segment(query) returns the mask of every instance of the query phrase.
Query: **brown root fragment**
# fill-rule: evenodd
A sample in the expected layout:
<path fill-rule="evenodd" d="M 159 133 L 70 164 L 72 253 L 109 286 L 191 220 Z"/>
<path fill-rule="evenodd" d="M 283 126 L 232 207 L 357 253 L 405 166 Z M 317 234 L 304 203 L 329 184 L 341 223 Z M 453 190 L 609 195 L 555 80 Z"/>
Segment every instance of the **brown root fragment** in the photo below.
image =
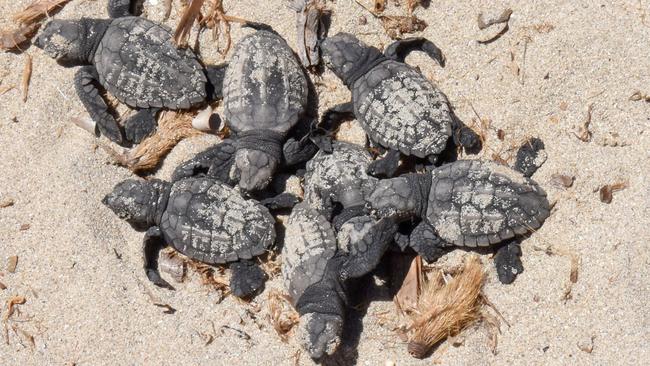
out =
<path fill-rule="evenodd" d="M 12 19 L 17 22 L 27 25 L 37 22 L 47 16 L 50 16 L 52 12 L 61 8 L 71 0 L 39 0 L 33 2 L 20 12 L 13 15 Z"/>
<path fill-rule="evenodd" d="M 41 24 L 32 24 L 30 25 L 22 26 L 16 29 L 8 30 L 4 30 L 0 32 L 0 50 L 13 50 L 20 49 L 20 45 L 26 42 L 34 36 L 39 28 Z"/>
<path fill-rule="evenodd" d="M 330 13 L 325 8 L 324 0 L 295 0 L 291 7 L 296 13 L 296 25 L 298 49 L 297 52 L 301 62 L 306 67 L 313 67 L 318 65 L 320 61 L 320 50 L 317 42 L 325 36 L 325 25 L 322 17 Z"/>
<path fill-rule="evenodd" d="M 190 4 L 185 9 L 177 26 L 173 36 L 174 42 L 178 47 L 186 47 L 189 36 L 191 32 L 192 27 L 196 19 L 201 16 L 201 8 L 205 0 L 190 0 Z"/>

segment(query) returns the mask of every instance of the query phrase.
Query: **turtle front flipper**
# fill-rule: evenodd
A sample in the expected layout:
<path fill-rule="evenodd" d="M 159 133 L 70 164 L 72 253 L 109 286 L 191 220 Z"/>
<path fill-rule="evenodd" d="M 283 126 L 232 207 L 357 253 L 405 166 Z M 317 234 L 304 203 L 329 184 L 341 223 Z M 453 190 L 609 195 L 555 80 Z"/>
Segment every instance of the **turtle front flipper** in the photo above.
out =
<path fill-rule="evenodd" d="M 445 66 L 445 62 L 446 60 L 442 52 L 435 44 L 423 37 L 412 37 L 393 42 L 393 43 L 386 47 L 383 54 L 388 58 L 396 61 L 403 62 L 408 54 L 414 50 L 418 50 L 426 53 L 430 57 L 443 67 Z"/>
<path fill-rule="evenodd" d="M 227 139 L 213 146 L 196 155 L 195 157 L 180 164 L 174 171 L 172 175 L 171 181 L 175 182 L 181 179 L 204 174 L 211 178 L 215 179 L 230 185 L 234 183 L 231 179 L 229 174 L 234 161 L 234 156 L 236 149 L 236 144 L 232 139 Z"/>
<path fill-rule="evenodd" d="M 231 274 L 230 285 L 231 292 L 237 297 L 245 299 L 249 299 L 261 292 L 264 288 L 265 283 L 268 278 L 265 272 L 254 262 L 250 260 L 241 260 L 241 261 L 230 263 Z"/>
<path fill-rule="evenodd" d="M 546 161 L 547 157 L 545 150 L 545 146 L 542 140 L 538 138 L 529 138 L 518 150 L 515 163 L 513 168 L 521 173 L 526 177 L 531 177 L 541 166 Z"/>
<path fill-rule="evenodd" d="M 224 63 L 219 65 L 206 65 L 205 67 L 207 79 L 208 79 L 207 90 L 208 101 L 214 101 L 218 100 L 223 99 L 223 83 L 225 76 L 225 74 L 228 64 Z"/>
<path fill-rule="evenodd" d="M 385 156 L 374 161 L 370 164 L 366 172 L 371 175 L 376 177 L 387 178 L 393 177 L 398 170 L 401 156 L 401 153 L 397 150 L 388 150 Z"/>
<path fill-rule="evenodd" d="M 109 17 L 113 18 L 117 18 L 131 16 L 139 16 L 141 13 L 141 9 L 143 1 L 135 0 L 109 0 L 107 7 Z"/>
<path fill-rule="evenodd" d="M 452 111 L 451 116 L 452 135 L 453 139 L 454 145 L 459 147 L 463 147 L 467 153 L 476 154 L 482 149 L 482 143 L 480 138 L 478 134 L 473 130 L 463 123 Z"/>
<path fill-rule="evenodd" d="M 283 152 L 284 164 L 288 166 L 296 165 L 309 160 L 318 152 L 318 146 L 312 142 L 308 135 L 298 140 L 294 137 L 290 137 L 283 146 Z"/>
<path fill-rule="evenodd" d="M 504 284 L 509 284 L 513 282 L 519 274 L 524 271 L 523 265 L 521 261 L 521 255 L 522 253 L 519 241 L 515 239 L 506 243 L 497 249 L 494 259 L 495 264 L 499 281 Z"/>
<path fill-rule="evenodd" d="M 382 219 L 358 241 L 351 242 L 346 260 L 342 265 L 340 277 L 343 281 L 349 278 L 358 278 L 372 271 L 378 264 L 389 245 L 393 242 L 394 237 L 398 230 L 398 226 L 395 220 L 390 217 Z"/>
<path fill-rule="evenodd" d="M 312 123 L 312 127 L 310 133 L 310 139 L 322 150 L 328 153 L 332 153 L 332 135 L 344 118 L 354 117 L 354 106 L 352 101 L 351 101 L 333 106 L 325 111 L 321 120 L 320 123 Z"/>
<path fill-rule="evenodd" d="M 151 108 L 147 109 L 142 109 L 138 111 L 127 120 L 124 124 L 126 139 L 130 142 L 137 144 L 141 142 L 146 137 L 152 134 L 156 130 L 157 124 L 156 115 L 160 109 L 156 108 Z"/>
<path fill-rule="evenodd" d="M 158 268 L 158 258 L 160 250 L 164 248 L 165 245 L 163 239 L 162 232 L 158 226 L 153 226 L 146 231 L 143 242 L 143 248 L 144 270 L 149 280 L 157 286 L 174 290 L 174 288 L 166 281 L 161 277 Z"/>
<path fill-rule="evenodd" d="M 409 246 L 424 259 L 428 262 L 434 262 L 448 251 L 445 248 L 446 244 L 437 234 L 432 226 L 425 220 L 422 220 L 412 231 L 409 238 Z"/>
<path fill-rule="evenodd" d="M 97 123 L 97 127 L 102 135 L 119 144 L 124 144 L 124 139 L 121 130 L 115 119 L 111 113 L 108 106 L 100 94 L 97 84 L 99 83 L 97 72 L 93 66 L 83 66 L 77 72 L 75 76 L 75 85 L 77 93 L 80 99 L 93 120 Z"/>

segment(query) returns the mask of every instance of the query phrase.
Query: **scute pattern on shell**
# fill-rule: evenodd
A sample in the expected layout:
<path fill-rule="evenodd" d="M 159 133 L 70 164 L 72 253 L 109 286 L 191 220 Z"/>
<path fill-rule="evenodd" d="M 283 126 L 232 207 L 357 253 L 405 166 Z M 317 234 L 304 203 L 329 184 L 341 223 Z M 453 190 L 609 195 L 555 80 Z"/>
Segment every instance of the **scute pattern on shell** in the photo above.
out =
<path fill-rule="evenodd" d="M 494 162 L 474 160 L 463 160 L 442 166 L 432 171 L 433 178 L 428 200 L 427 219 L 434 227 L 442 239 L 455 245 L 471 247 L 491 245 L 538 228 L 550 214 L 550 208 L 545 193 L 533 180 L 524 177 L 521 173 Z"/>
<path fill-rule="evenodd" d="M 356 81 L 352 90 L 354 103 L 355 113 L 371 139 L 388 148 L 398 150 L 407 155 L 413 155 L 421 158 L 434 154 L 439 154 L 445 147 L 448 139 L 451 135 L 451 112 L 446 97 L 421 74 L 411 67 L 399 62 L 388 60 L 378 65 Z"/>
<path fill-rule="evenodd" d="M 291 297 L 295 303 L 309 286 L 323 279 L 328 261 L 333 257 L 337 250 L 337 246 L 335 234 L 328 220 L 304 202 L 294 207 L 286 226 L 285 240 L 282 252 L 282 272 L 285 285 Z"/>
<path fill-rule="evenodd" d="M 224 115 L 233 131 L 238 132 L 259 129 L 269 129 L 281 133 L 285 133 L 298 122 L 299 117 L 304 113 L 307 104 L 308 90 L 306 77 L 299 62 L 284 39 L 276 34 L 266 31 L 258 31 L 245 37 L 236 45 L 224 78 Z"/>
<path fill-rule="evenodd" d="M 102 85 L 120 101 L 130 106 L 139 108 L 162 107 L 172 109 L 188 109 L 205 101 L 207 97 L 206 86 L 207 80 L 202 67 L 195 55 L 190 49 L 178 49 L 171 43 L 171 34 L 169 30 L 155 23 L 140 17 L 122 17 L 111 22 L 96 51 L 94 61 Z"/>
<path fill-rule="evenodd" d="M 261 254 L 275 242 L 275 221 L 266 207 L 253 200 L 246 200 L 235 190 L 223 183 L 209 178 L 186 178 L 174 183 L 169 198 L 167 208 L 161 219 L 161 228 L 167 242 L 188 256 L 207 263 L 222 263 L 236 261 L 240 259 L 248 259 Z"/>
<path fill-rule="evenodd" d="M 333 150 L 331 154 L 320 151 L 307 163 L 306 167 L 304 191 L 305 195 L 305 201 L 309 202 L 313 207 L 320 209 L 325 204 L 324 199 L 336 199 L 336 195 L 345 194 L 346 191 L 358 190 L 364 197 L 370 192 L 376 183 L 377 179 L 367 174 L 366 169 L 372 161 L 372 157 L 365 148 L 350 143 L 333 141 Z M 327 193 L 332 197 L 322 197 Z"/>

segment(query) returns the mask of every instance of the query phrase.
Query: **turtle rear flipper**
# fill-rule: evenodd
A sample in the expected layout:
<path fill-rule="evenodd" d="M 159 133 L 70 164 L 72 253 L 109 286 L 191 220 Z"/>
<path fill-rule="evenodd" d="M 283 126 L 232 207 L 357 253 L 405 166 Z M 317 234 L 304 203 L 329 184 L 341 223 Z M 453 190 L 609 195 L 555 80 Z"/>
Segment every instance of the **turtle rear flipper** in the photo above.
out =
<path fill-rule="evenodd" d="M 495 264 L 499 281 L 504 284 L 509 284 L 513 282 L 518 275 L 524 271 L 523 265 L 520 258 L 522 254 L 520 243 L 515 239 L 501 246 L 496 252 L 494 259 Z"/>
<path fill-rule="evenodd" d="M 124 124 L 126 139 L 130 142 L 137 144 L 141 142 L 146 137 L 152 134 L 156 129 L 157 125 L 156 116 L 159 110 L 158 108 L 151 108 L 147 109 L 141 109 L 131 116 L 128 119 Z"/>
<path fill-rule="evenodd" d="M 230 266 L 232 273 L 230 281 L 230 288 L 233 294 L 234 295 L 240 298 L 247 299 L 252 298 L 263 290 L 265 283 L 268 278 L 266 274 L 255 262 L 248 260 L 242 260 L 240 261 L 231 263 Z"/>
<path fill-rule="evenodd" d="M 158 226 L 153 226 L 146 231 L 143 243 L 143 248 L 144 270 L 149 280 L 157 286 L 174 290 L 174 288 L 166 281 L 161 277 L 158 268 L 158 258 L 160 250 L 165 246 L 163 241 L 162 232 Z"/>
<path fill-rule="evenodd" d="M 404 62 L 407 55 L 414 50 L 418 50 L 424 52 L 441 66 L 444 67 L 446 60 L 442 52 L 436 45 L 426 38 L 420 37 L 412 37 L 392 42 L 384 51 L 384 55 L 390 59 L 401 62 Z"/>
<path fill-rule="evenodd" d="M 538 138 L 530 138 L 521 146 L 517 153 L 514 169 L 520 172 L 526 177 L 531 177 L 543 164 L 546 161 L 547 157 L 544 144 L 542 140 Z"/>
<path fill-rule="evenodd" d="M 229 174 L 234 160 L 234 154 L 236 150 L 236 142 L 231 139 L 226 139 L 220 143 L 209 148 L 198 154 L 193 158 L 182 163 L 175 169 L 172 175 L 171 181 L 175 182 L 181 179 L 204 174 L 211 178 L 215 179 L 228 184 L 232 184 Z"/>
<path fill-rule="evenodd" d="M 388 150 L 385 156 L 374 161 L 370 164 L 367 170 L 368 174 L 376 177 L 387 178 L 393 177 L 398 170 L 401 157 L 401 153 L 397 150 Z"/>
<path fill-rule="evenodd" d="M 409 237 L 409 246 L 419 254 L 422 258 L 428 262 L 434 262 L 448 251 L 445 248 L 445 243 L 436 233 L 434 229 L 425 219 L 414 228 Z"/>
<path fill-rule="evenodd" d="M 108 13 L 111 18 L 116 18 L 130 16 L 139 16 L 142 12 L 142 7 L 143 1 L 139 0 L 109 0 L 107 7 Z"/>
<path fill-rule="evenodd" d="M 111 112 L 108 106 L 102 97 L 97 86 L 99 82 L 96 70 L 93 66 L 83 66 L 77 72 L 75 76 L 75 88 L 80 99 L 93 120 L 97 123 L 97 127 L 102 135 L 119 144 L 123 144 L 124 140 L 122 132 Z"/>
<path fill-rule="evenodd" d="M 314 144 L 327 153 L 331 153 L 333 149 L 332 146 L 332 135 L 344 118 L 354 117 L 354 106 L 352 101 L 350 101 L 345 103 L 339 104 L 332 107 L 325 111 L 321 120 L 319 123 L 312 123 L 310 134 L 310 138 Z"/>

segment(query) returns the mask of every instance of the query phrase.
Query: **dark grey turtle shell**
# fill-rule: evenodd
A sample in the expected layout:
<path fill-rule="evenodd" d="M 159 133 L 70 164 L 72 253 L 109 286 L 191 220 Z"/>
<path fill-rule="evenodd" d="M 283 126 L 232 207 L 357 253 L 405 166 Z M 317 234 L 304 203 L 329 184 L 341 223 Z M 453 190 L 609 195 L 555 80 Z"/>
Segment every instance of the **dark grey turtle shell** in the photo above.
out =
<path fill-rule="evenodd" d="M 267 31 L 258 31 L 245 37 L 235 46 L 232 58 L 226 70 L 223 84 L 224 106 L 224 115 L 231 129 L 236 132 L 260 129 L 267 129 L 285 134 L 298 120 L 305 110 L 307 102 L 308 90 L 306 77 L 299 62 L 284 39 L 274 33 Z"/>
<path fill-rule="evenodd" d="M 387 148 L 400 151 L 404 154 L 422 158 L 431 155 L 439 154 L 445 147 L 452 132 L 451 126 L 452 120 L 447 98 L 420 73 L 408 65 L 389 59 L 376 66 L 356 81 L 351 89 L 355 113 L 364 129 L 372 140 Z"/>
<path fill-rule="evenodd" d="M 237 191 L 223 183 L 209 178 L 186 178 L 173 183 L 168 201 L 167 207 L 161 218 L 160 226 L 166 242 L 187 256 L 208 263 L 223 263 L 246 259 L 262 254 L 275 242 L 275 221 L 266 207 L 254 200 L 245 200 Z"/>
<path fill-rule="evenodd" d="M 303 202 L 294 207 L 286 225 L 285 241 L 282 250 L 282 272 L 285 285 L 291 297 L 295 303 L 309 286 L 323 279 L 328 261 L 334 256 L 337 250 L 337 245 L 334 231 L 327 219 L 307 204 Z"/>
<path fill-rule="evenodd" d="M 550 213 L 550 207 L 545 192 L 532 180 L 506 166 L 489 161 L 471 160 L 461 160 L 443 166 L 432 171 L 432 185 L 429 193 L 426 217 L 443 240 L 454 245 L 470 247 L 487 246 L 539 228 Z"/>
<path fill-rule="evenodd" d="M 189 48 L 179 49 L 172 44 L 170 30 L 141 17 L 125 17 L 112 20 L 97 48 L 94 58 L 94 64 L 97 70 L 101 84 L 120 101 L 130 106 L 139 108 L 162 107 L 170 109 L 188 109 L 205 101 L 207 97 L 206 87 L 207 79 L 202 66 L 198 61 L 196 56 Z"/>
<path fill-rule="evenodd" d="M 343 203 L 347 200 L 359 196 L 365 199 L 375 186 L 377 179 L 367 174 L 366 170 L 372 161 L 372 157 L 366 149 L 358 145 L 339 141 L 333 141 L 333 150 L 331 154 L 320 151 L 306 164 L 305 182 L 304 186 L 305 200 L 315 207 L 320 207 L 327 204 L 328 199 Z"/>

